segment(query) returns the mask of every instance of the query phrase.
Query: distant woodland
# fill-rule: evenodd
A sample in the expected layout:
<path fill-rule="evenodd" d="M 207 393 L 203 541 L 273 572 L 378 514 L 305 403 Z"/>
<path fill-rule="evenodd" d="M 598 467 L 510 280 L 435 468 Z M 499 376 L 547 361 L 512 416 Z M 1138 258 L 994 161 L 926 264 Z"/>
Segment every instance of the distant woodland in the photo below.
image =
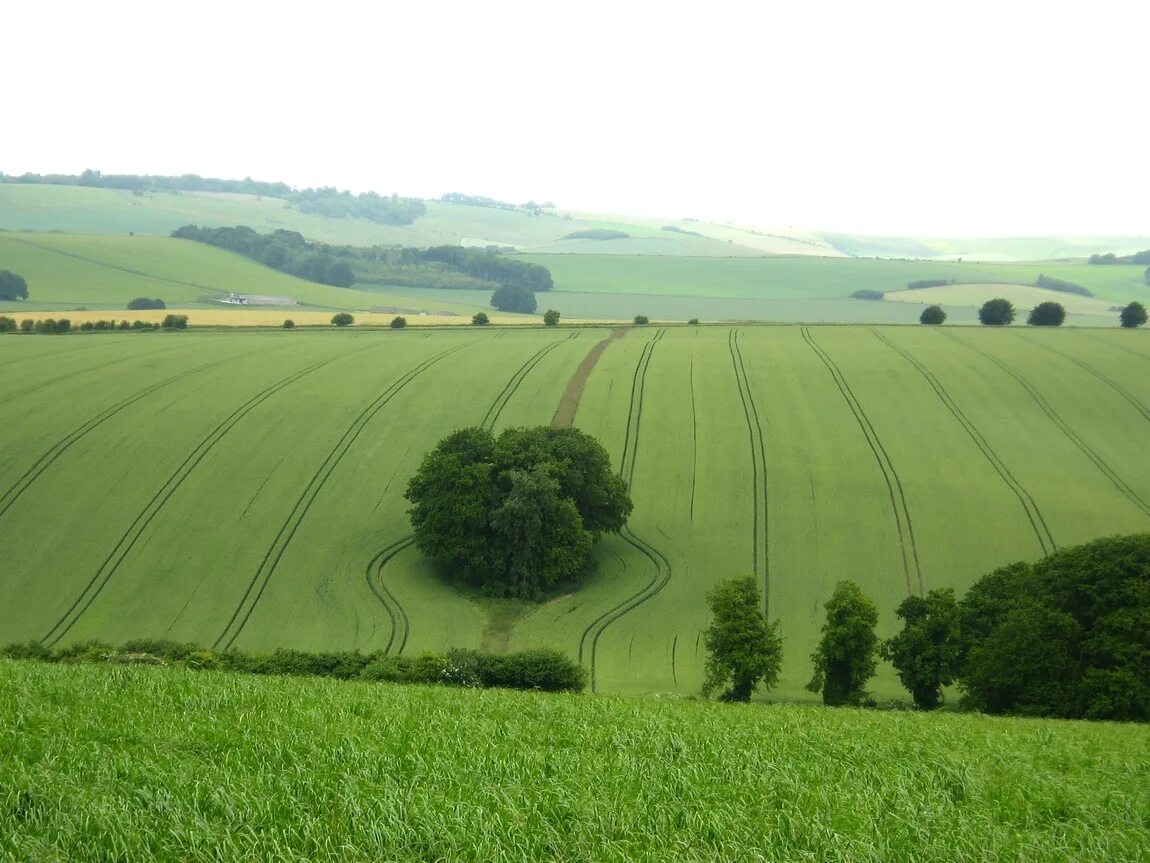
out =
<path fill-rule="evenodd" d="M 332 245 L 308 241 L 298 232 L 282 229 L 263 235 L 246 226 L 215 228 L 186 225 L 172 232 L 173 237 L 201 242 L 241 254 L 267 266 L 318 283 L 347 287 L 355 283 L 454 289 L 492 290 L 499 287 L 512 286 L 535 292 L 552 290 L 553 283 L 550 271 L 541 265 L 513 260 L 493 250 L 448 246 L 438 246 L 425 249 L 395 246 L 356 247 Z"/>
<path fill-rule="evenodd" d="M 1103 265 L 1126 264 L 1145 265 L 1150 264 L 1150 248 L 1133 254 L 1127 255 L 1119 256 L 1114 253 L 1094 254 L 1089 257 L 1088 263 L 1094 265 Z"/>
<path fill-rule="evenodd" d="M 244 194 L 282 199 L 302 212 L 336 218 L 360 218 L 382 224 L 407 225 L 426 213 L 426 206 L 421 199 L 382 196 L 374 192 L 355 194 L 330 187 L 294 189 L 282 182 L 263 182 L 250 179 L 234 180 L 201 177 L 193 174 L 174 176 L 107 174 L 87 169 L 80 175 L 26 173 L 18 176 L 0 175 L 0 182 L 14 184 L 63 185 L 125 190 L 141 195 L 147 192 L 207 192 Z"/>

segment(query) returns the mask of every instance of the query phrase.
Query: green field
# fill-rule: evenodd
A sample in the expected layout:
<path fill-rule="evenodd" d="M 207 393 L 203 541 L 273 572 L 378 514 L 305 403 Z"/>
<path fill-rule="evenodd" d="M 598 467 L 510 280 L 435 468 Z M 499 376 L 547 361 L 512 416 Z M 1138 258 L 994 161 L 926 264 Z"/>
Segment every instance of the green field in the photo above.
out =
<path fill-rule="evenodd" d="M 1150 733 L 1145 727 L 963 716 L 560 696 L 284 678 L 268 679 L 175 669 L 43 665 L 0 660 L 0 858 L 11 860 L 491 861 L 496 860 L 709 861 L 785 860 L 868 861 L 1139 861 L 1150 847 Z"/>
<path fill-rule="evenodd" d="M 575 424 L 602 440 L 631 486 L 636 508 L 628 530 L 599 544 L 599 570 L 581 591 L 531 609 L 511 627 L 488 604 L 457 592 L 411 547 L 402 491 L 426 450 L 453 428 L 548 423 L 576 366 L 608 330 L 476 330 L 457 331 L 131 334 L 1 337 L 0 516 L 0 642 L 163 637 L 247 650 L 355 648 L 410 653 L 453 646 L 558 646 L 591 667 L 597 692 L 695 692 L 701 683 L 705 592 L 721 578 L 753 572 L 766 590 L 770 618 L 781 620 L 785 655 L 779 697 L 801 700 L 824 601 L 838 579 L 853 578 L 878 602 L 882 634 L 894 631 L 893 607 L 908 593 L 949 586 L 961 589 L 995 566 L 1108 534 L 1145 531 L 1150 523 L 1150 344 L 1144 331 L 930 329 L 915 327 L 636 327 L 604 352 L 587 383 Z M 906 697 L 885 665 L 873 687 L 880 698 Z"/>

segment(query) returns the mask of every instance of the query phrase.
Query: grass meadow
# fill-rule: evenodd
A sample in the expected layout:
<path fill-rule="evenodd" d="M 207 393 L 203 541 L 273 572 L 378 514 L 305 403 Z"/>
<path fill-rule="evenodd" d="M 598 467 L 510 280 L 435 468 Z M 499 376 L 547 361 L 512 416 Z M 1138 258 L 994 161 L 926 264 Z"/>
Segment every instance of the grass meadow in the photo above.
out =
<path fill-rule="evenodd" d="M 1150 847 L 1150 732 L 1147 727 L 775 705 L 732 706 L 675 700 L 598 698 L 248 676 L 158 668 L 46 665 L 0 660 L 0 857 L 9 860 L 493 861 L 498 860 L 705 861 L 789 860 L 864 861 L 1139 861 Z"/>
<path fill-rule="evenodd" d="M 994 567 L 1109 534 L 1145 531 L 1150 523 L 1150 345 L 1143 331 L 874 327 L 650 327 L 631 327 L 602 354 L 587 381 L 574 423 L 602 441 L 631 488 L 636 507 L 627 530 L 599 543 L 597 572 L 581 589 L 538 606 L 509 608 L 460 592 L 411 546 L 403 489 L 427 450 L 455 427 L 548 424 L 578 364 L 610 330 L 593 328 L 82 334 L 66 337 L 0 336 L 0 411 L 0 546 L 8 550 L 0 574 L 0 642 L 164 637 L 215 647 L 384 650 L 407 655 L 450 647 L 559 647 L 590 667 L 595 692 L 694 694 L 701 685 L 707 589 L 724 578 L 753 573 L 763 586 L 769 618 L 782 620 L 784 670 L 775 698 L 802 700 L 826 598 L 840 578 L 855 579 L 880 607 L 880 635 L 895 630 L 894 608 L 905 595 L 947 586 L 960 590 Z M 879 700 L 907 697 L 885 664 L 872 687 Z"/>

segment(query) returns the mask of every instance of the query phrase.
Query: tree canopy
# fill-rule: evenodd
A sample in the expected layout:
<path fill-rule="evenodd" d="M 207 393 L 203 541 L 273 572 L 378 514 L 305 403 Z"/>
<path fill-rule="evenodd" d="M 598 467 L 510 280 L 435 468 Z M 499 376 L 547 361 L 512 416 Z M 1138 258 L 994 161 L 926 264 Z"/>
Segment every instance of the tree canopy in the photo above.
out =
<path fill-rule="evenodd" d="M 537 302 L 534 293 L 529 289 L 521 285 L 510 284 L 502 286 L 494 291 L 490 300 L 490 305 L 498 310 L 506 312 L 517 312 L 530 314 L 535 312 L 537 308 Z"/>
<path fill-rule="evenodd" d="M 10 301 L 28 299 L 28 290 L 26 280 L 21 276 L 8 270 L 0 270 L 0 300 Z"/>
<path fill-rule="evenodd" d="M 355 321 L 354 316 L 346 312 L 337 312 L 331 319 L 331 324 L 338 327 L 345 327 L 353 325 Z"/>
<path fill-rule="evenodd" d="M 994 326 L 1003 326 L 1011 324 L 1015 317 L 1015 309 L 1007 299 L 997 298 L 986 301 L 978 312 L 979 320 L 983 325 Z"/>
<path fill-rule="evenodd" d="M 823 703 L 829 706 L 861 705 L 869 695 L 865 688 L 867 682 L 875 673 L 878 642 L 874 630 L 878 615 L 874 604 L 853 581 L 840 581 L 826 606 L 826 620 L 823 626 L 820 642 L 810 657 L 815 671 L 807 687 L 809 691 L 822 693 Z"/>
<path fill-rule="evenodd" d="M 942 701 L 942 687 L 950 685 L 959 669 L 958 606 L 953 589 L 933 589 L 924 597 L 913 595 L 906 597 L 896 610 L 897 616 L 904 621 L 902 632 L 882 643 L 880 650 L 882 657 L 893 664 L 902 683 L 912 695 L 916 707 L 925 710 L 935 709 Z"/>
<path fill-rule="evenodd" d="M 920 316 L 920 323 L 924 325 L 940 325 L 944 323 L 947 317 L 945 310 L 939 305 L 932 305 L 924 309 Z"/>
<path fill-rule="evenodd" d="M 1120 314 L 1120 322 L 1122 327 L 1127 328 L 1136 328 L 1146 323 L 1148 318 L 1147 310 L 1143 304 L 1137 301 L 1133 301 L 1123 308 Z M 1147 274 L 1150 275 L 1150 269 Z"/>
<path fill-rule="evenodd" d="M 719 689 L 725 689 L 721 699 L 729 701 L 748 701 L 753 691 L 760 683 L 768 690 L 777 683 L 781 665 L 782 641 L 778 631 L 779 624 L 768 625 L 762 609 L 762 596 L 753 577 L 726 579 L 707 593 L 707 601 L 714 617 L 702 636 L 707 654 L 702 694 L 706 697 Z"/>
<path fill-rule="evenodd" d="M 1064 307 L 1058 302 L 1047 301 L 1039 304 L 1030 311 L 1027 322 L 1031 326 L 1049 326 L 1054 327 L 1059 326 L 1064 322 L 1066 314 Z"/>
<path fill-rule="evenodd" d="M 574 581 L 590 570 L 592 546 L 602 532 L 618 532 L 633 509 L 624 481 L 611 470 L 609 455 L 595 439 L 574 428 L 507 428 L 497 438 L 487 429 L 471 426 L 448 435 L 428 453 L 405 491 L 418 549 L 443 561 L 455 577 L 492 595 L 536 600 L 558 585 Z"/>

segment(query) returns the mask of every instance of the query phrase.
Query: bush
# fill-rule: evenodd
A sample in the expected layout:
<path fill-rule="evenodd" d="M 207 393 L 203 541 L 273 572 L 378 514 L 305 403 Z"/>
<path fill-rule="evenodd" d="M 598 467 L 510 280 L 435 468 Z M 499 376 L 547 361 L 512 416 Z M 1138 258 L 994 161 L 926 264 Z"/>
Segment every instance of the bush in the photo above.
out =
<path fill-rule="evenodd" d="M 28 293 L 26 280 L 21 276 L 8 270 L 0 270 L 0 300 L 10 301 L 27 299 Z"/>
<path fill-rule="evenodd" d="M 853 292 L 850 296 L 851 298 L 867 300 L 883 300 L 885 295 L 883 291 L 868 289 L 861 289 Z"/>
<path fill-rule="evenodd" d="M 1036 282 L 1037 287 L 1055 291 L 1080 295 L 1090 297 L 1094 296 L 1092 292 L 1086 288 L 1080 285 L 1040 274 Z"/>
<path fill-rule="evenodd" d="M 406 318 L 401 316 L 395 316 L 390 323 L 390 327 L 397 330 L 405 328 L 407 324 Z"/>
<path fill-rule="evenodd" d="M 409 657 L 395 656 L 383 656 L 375 659 L 361 670 L 361 678 L 372 681 L 403 683 L 410 682 L 412 661 Z"/>
<path fill-rule="evenodd" d="M 173 330 L 177 329 L 184 330 L 188 327 L 188 316 L 184 315 L 168 314 L 163 320 L 161 326 L 165 329 Z"/>
<path fill-rule="evenodd" d="M 691 326 L 699 326 L 699 318 L 690 318 L 687 323 Z"/>
<path fill-rule="evenodd" d="M 558 326 L 560 319 L 560 312 L 553 309 L 549 309 L 544 313 L 543 320 L 545 326 L 551 327 Z"/>
<path fill-rule="evenodd" d="M 1120 323 L 1123 328 L 1136 328 L 1146 323 L 1148 318 L 1147 311 L 1141 302 L 1133 301 L 1123 308 L 1120 314 Z"/>
<path fill-rule="evenodd" d="M 923 310 L 920 316 L 920 324 L 927 325 L 940 325 L 944 323 L 947 317 L 945 310 L 939 305 L 932 305 Z"/>
<path fill-rule="evenodd" d="M 293 319 L 287 319 L 282 323 L 282 328 L 286 330 L 294 329 L 296 325 Z"/>
<path fill-rule="evenodd" d="M 649 320 L 648 316 L 640 314 L 635 316 L 633 320 L 634 325 L 640 326 L 649 324 Z"/>
<path fill-rule="evenodd" d="M 182 661 L 200 649 L 197 645 L 190 643 L 184 643 L 163 639 L 133 639 L 120 646 L 119 651 L 123 653 L 136 654 L 145 653 L 171 661 Z"/>
<path fill-rule="evenodd" d="M 1003 326 L 1011 324 L 1015 316 L 1015 309 L 1007 299 L 997 298 L 987 301 L 980 309 L 978 314 L 981 324 L 989 326 Z"/>
<path fill-rule="evenodd" d="M 14 643 L 6 645 L 0 652 L 5 658 L 19 660 L 34 660 L 48 662 L 54 662 L 55 658 L 50 648 L 37 641 L 31 641 L 24 643 Z"/>
<path fill-rule="evenodd" d="M 35 329 L 35 321 L 31 319 L 23 319 L 20 323 L 19 328 L 22 333 L 32 333 Z"/>
<path fill-rule="evenodd" d="M 946 286 L 954 283 L 954 279 L 923 279 L 909 282 L 907 285 L 907 290 L 915 290 Z"/>
<path fill-rule="evenodd" d="M 331 320 L 331 324 L 338 327 L 346 327 L 354 324 L 355 321 L 354 316 L 349 313 L 341 312 L 334 315 Z"/>
<path fill-rule="evenodd" d="M 1031 326 L 1048 326 L 1055 327 L 1059 326 L 1064 322 L 1066 313 L 1064 308 L 1060 303 L 1048 301 L 1041 303 L 1030 311 L 1027 323 Z"/>
<path fill-rule="evenodd" d="M 537 301 L 534 293 L 526 287 L 516 284 L 502 286 L 492 293 L 490 303 L 492 307 L 504 312 L 514 312 L 528 314 L 534 314 L 537 309 Z"/>
<path fill-rule="evenodd" d="M 486 313 L 481 311 L 473 315 L 471 322 L 473 326 L 484 326 L 489 325 L 490 321 L 489 317 Z"/>
<path fill-rule="evenodd" d="M 17 323 L 14 319 L 4 316 L 0 316 L 0 333 L 5 333 L 16 332 L 18 328 Z"/>
<path fill-rule="evenodd" d="M 162 299 L 153 298 L 138 297 L 128 302 L 126 309 L 131 310 L 161 310 L 166 309 L 166 304 Z"/>

